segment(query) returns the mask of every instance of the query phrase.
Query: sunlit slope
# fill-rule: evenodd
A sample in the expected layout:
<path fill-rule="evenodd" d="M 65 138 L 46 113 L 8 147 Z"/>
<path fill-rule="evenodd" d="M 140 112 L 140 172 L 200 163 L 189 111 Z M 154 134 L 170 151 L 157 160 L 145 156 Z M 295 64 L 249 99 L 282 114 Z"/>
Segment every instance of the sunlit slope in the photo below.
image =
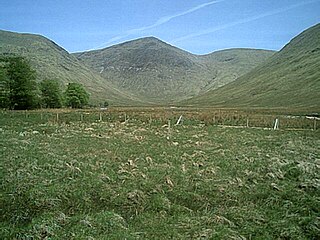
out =
<path fill-rule="evenodd" d="M 201 96 L 191 99 L 184 103 L 190 105 L 225 106 L 274 107 L 305 107 L 320 108 L 320 24 L 317 24 L 302 33 L 290 41 L 283 49 L 257 68 L 233 82 L 216 90 L 211 91 Z"/>
<path fill-rule="evenodd" d="M 137 99 L 126 93 L 118 90 L 110 83 L 101 77 L 80 61 L 54 42 L 40 35 L 15 33 L 6 31 L 0 31 L 0 54 L 13 54 L 25 57 L 30 60 L 32 67 L 37 71 L 38 80 L 47 79 L 58 79 L 61 84 L 65 85 L 70 82 L 75 82 L 83 84 L 87 89 L 90 92 L 92 101 L 97 103 L 107 101 L 111 103 L 124 105 L 133 104 L 137 104 Z"/>

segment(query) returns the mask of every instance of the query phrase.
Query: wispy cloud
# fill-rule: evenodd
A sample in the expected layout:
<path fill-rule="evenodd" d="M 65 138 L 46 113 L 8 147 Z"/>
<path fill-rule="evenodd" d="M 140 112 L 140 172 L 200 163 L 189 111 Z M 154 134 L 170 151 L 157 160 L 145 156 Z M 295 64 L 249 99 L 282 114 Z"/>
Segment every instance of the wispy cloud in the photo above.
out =
<path fill-rule="evenodd" d="M 211 34 L 215 32 L 233 27 L 239 25 L 251 22 L 267 17 L 276 15 L 287 11 L 307 5 L 312 3 L 319 2 L 320 2 L 320 0 L 309 0 L 311 1 L 307 1 L 300 3 L 292 5 L 279 9 L 278 9 L 271 11 L 258 15 L 242 19 L 236 21 L 211 28 L 207 29 L 191 34 L 175 39 L 170 42 L 175 43 L 180 42 L 186 40 L 204 35 Z"/>
<path fill-rule="evenodd" d="M 112 38 L 107 42 L 99 46 L 98 48 L 114 43 L 123 39 L 131 35 L 137 34 L 142 32 L 146 30 L 152 29 L 162 25 L 176 18 L 181 17 L 185 15 L 190 14 L 196 11 L 209 6 L 215 4 L 226 1 L 227 0 L 215 0 L 217 1 L 212 1 L 205 3 L 199 5 L 185 11 L 171 15 L 162 17 L 159 19 L 154 23 L 150 25 L 143 26 L 139 28 L 132 29 L 127 31 L 123 34 L 116 36 Z"/>

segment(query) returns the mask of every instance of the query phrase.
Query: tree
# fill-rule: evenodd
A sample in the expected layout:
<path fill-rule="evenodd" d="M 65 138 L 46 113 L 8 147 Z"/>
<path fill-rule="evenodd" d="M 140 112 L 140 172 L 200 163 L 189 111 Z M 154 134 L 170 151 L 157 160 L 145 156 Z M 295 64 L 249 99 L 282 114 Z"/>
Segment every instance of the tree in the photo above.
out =
<path fill-rule="evenodd" d="M 8 83 L 7 87 L 8 93 L 8 106 L 12 109 L 22 110 L 35 108 L 37 104 L 37 96 L 36 92 L 37 90 L 37 86 L 35 81 L 36 77 L 35 71 L 31 69 L 31 67 L 27 60 L 21 57 L 8 57 L 4 60 L 8 63 L 5 66 Z"/>
<path fill-rule="evenodd" d="M 59 84 L 57 80 L 44 80 L 40 83 L 41 97 L 41 101 L 42 105 L 46 108 L 61 108 L 62 106 L 62 95 Z"/>
<path fill-rule="evenodd" d="M 86 105 L 88 104 L 89 99 L 89 95 L 81 84 L 77 83 L 69 83 L 65 92 L 65 95 L 66 105 L 73 108 L 82 108 Z"/>
<path fill-rule="evenodd" d="M 9 86 L 9 81 L 7 76 L 6 71 L 4 67 L 4 65 L 1 61 L 0 70 L 0 108 L 8 108 L 9 106 L 9 95 L 10 91 Z"/>

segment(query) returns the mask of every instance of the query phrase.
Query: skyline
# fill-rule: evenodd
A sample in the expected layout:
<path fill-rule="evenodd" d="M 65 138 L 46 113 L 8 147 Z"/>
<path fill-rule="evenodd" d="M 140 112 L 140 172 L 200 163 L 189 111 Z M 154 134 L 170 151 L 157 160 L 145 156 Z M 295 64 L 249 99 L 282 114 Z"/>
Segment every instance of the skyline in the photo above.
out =
<path fill-rule="evenodd" d="M 192 0 L 187 2 L 179 0 L 173 2 L 168 0 L 160 1 L 135 0 L 109 1 L 96 0 L 92 1 L 33 1 L 27 2 L 19 0 L 13 0 L 0 2 L 0 29 L 9 31 L 39 34 L 52 40 L 70 52 L 75 52 L 99 49 L 142 37 L 153 36 L 180 48 L 195 54 L 204 54 L 219 50 L 231 48 L 251 48 L 275 50 L 279 50 L 295 36 L 307 28 L 320 22 L 320 0 L 311 0 L 301 1 L 295 0 L 271 1 L 263 2 L 255 0 L 238 1 L 234 0 L 200 1 Z"/>

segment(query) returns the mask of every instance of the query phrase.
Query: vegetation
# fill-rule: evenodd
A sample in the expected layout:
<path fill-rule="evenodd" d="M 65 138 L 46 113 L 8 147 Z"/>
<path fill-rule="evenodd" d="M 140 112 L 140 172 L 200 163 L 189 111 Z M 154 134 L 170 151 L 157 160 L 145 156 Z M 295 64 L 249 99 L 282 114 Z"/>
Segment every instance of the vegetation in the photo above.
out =
<path fill-rule="evenodd" d="M 36 76 L 29 63 L 24 58 L 20 57 L 5 57 L 1 59 L 1 69 L 0 77 L 1 85 L 1 107 L 3 108 L 7 107 L 11 109 L 19 110 L 26 109 L 31 109 L 36 107 L 38 103 L 37 90 L 37 86 L 35 83 Z"/>
<path fill-rule="evenodd" d="M 60 89 L 59 82 L 56 80 L 43 80 L 40 84 L 40 86 L 42 102 L 43 107 L 48 108 L 61 108 L 62 106 L 62 93 Z"/>
<path fill-rule="evenodd" d="M 275 131 L 259 129 L 218 127 L 194 120 L 185 121 L 182 126 L 164 125 L 169 119 L 149 121 L 149 113 L 146 108 L 144 118 L 131 118 L 124 123 L 122 112 L 111 110 L 104 121 L 88 121 L 90 114 L 86 115 L 84 121 L 77 117 L 67 121 L 57 123 L 43 112 L 2 112 L 0 119 L 1 194 L 0 203 L 0 239 L 178 239 L 320 239 L 319 210 L 319 176 L 320 136 L 319 131 Z M 175 122 L 177 118 L 171 118 L 171 123 Z M 77 116 L 78 112 L 68 113 Z"/>
<path fill-rule="evenodd" d="M 8 102 L 9 96 L 9 84 L 8 77 L 6 73 L 6 69 L 4 67 L 5 62 L 1 62 L 0 71 L 0 108 L 8 108 L 9 106 L 9 100 Z"/>
<path fill-rule="evenodd" d="M 66 105 L 73 108 L 82 108 L 86 105 L 88 104 L 89 99 L 89 95 L 81 84 L 75 83 L 69 83 L 65 92 Z"/>
<path fill-rule="evenodd" d="M 21 57 L 11 57 L 2 57 L 0 60 L 0 108 L 18 110 L 27 110 L 37 108 L 41 106 L 47 108 L 61 108 L 63 104 L 61 91 L 57 80 L 45 80 L 39 83 L 40 95 L 38 92 L 38 85 L 35 80 L 36 78 L 35 72 L 31 67 L 27 60 Z M 88 104 L 89 99 L 89 95 L 81 84 L 77 83 L 69 83 L 65 92 L 66 106 L 69 106 L 73 108 L 81 108 Z"/>
<path fill-rule="evenodd" d="M 263 64 L 247 74 L 241 77 L 236 81 L 221 88 L 191 99 L 183 104 L 203 106 L 228 106 L 237 107 L 241 106 L 250 107 L 314 107 L 319 109 L 320 103 L 320 73 L 318 69 L 320 69 L 320 24 L 317 25 L 305 31 L 296 37 L 278 53 L 273 56 Z"/>

